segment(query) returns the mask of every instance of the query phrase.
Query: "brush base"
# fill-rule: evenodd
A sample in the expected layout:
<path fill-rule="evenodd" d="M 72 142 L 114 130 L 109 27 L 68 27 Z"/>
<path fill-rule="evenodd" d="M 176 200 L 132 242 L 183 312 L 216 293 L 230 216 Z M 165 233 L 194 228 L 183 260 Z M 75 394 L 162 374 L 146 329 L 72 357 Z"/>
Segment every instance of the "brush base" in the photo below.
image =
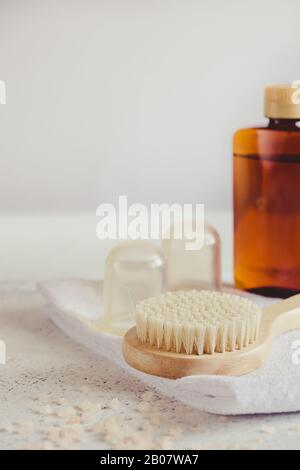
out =
<path fill-rule="evenodd" d="M 148 374 L 171 379 L 176 379 L 193 375 L 216 375 L 239 376 L 256 369 L 262 365 L 265 355 L 264 346 L 260 344 L 255 344 L 241 350 L 237 350 L 232 352 L 198 355 L 189 355 L 182 353 L 178 353 L 157 349 L 148 343 L 142 343 L 138 340 L 135 326 L 126 333 L 123 343 L 123 354 L 127 363 L 134 368 Z"/>

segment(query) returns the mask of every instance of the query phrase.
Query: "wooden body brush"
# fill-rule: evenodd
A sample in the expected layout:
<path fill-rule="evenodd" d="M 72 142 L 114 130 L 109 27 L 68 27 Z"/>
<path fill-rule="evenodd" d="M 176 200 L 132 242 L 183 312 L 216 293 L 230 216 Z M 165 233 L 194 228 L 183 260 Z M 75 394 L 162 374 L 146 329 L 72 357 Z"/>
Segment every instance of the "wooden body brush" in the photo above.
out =
<path fill-rule="evenodd" d="M 166 294 L 140 302 L 137 306 L 136 317 L 136 327 L 131 328 L 125 335 L 123 343 L 123 354 L 128 364 L 141 371 L 153 375 L 174 379 L 190 375 L 200 375 L 207 374 L 237 376 L 248 373 L 260 367 L 266 359 L 273 338 L 285 332 L 300 328 L 300 294 L 278 303 L 261 309 L 246 298 L 240 296 L 210 291 L 179 291 Z"/>

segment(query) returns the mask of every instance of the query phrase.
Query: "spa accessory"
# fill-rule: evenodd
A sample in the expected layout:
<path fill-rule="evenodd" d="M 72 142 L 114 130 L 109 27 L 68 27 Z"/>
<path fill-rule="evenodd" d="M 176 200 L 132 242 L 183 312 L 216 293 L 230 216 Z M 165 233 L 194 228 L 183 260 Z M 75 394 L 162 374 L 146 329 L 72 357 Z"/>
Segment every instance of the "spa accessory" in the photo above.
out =
<path fill-rule="evenodd" d="M 124 337 L 123 348 L 124 357 L 128 364 L 137 369 L 150 374 L 174 379 L 190 375 L 211 374 L 236 376 L 248 373 L 261 366 L 265 360 L 269 351 L 271 340 L 282 333 L 300 328 L 300 294 L 277 304 L 264 308 L 261 313 L 252 303 L 239 297 L 226 294 L 208 292 L 200 293 L 194 292 L 167 294 L 157 299 L 142 302 L 137 310 L 137 326 L 130 329 Z"/>
<path fill-rule="evenodd" d="M 268 124 L 264 126 L 238 130 L 234 136 L 233 148 L 234 154 L 234 208 L 235 282 L 237 287 L 261 294 L 279 297 L 287 297 L 300 292 L 300 130 L 300 111 L 299 88 L 287 85 L 268 86 L 265 91 L 265 116 L 269 118 Z"/>
<path fill-rule="evenodd" d="M 154 296 L 158 295 L 166 290 L 165 279 L 166 263 L 164 255 L 159 245 L 146 241 L 126 241 L 115 246 L 109 253 L 106 259 L 103 286 L 103 304 L 102 311 L 98 314 L 97 325 L 101 330 L 122 334 L 128 329 L 128 325 L 132 325 L 134 322 L 135 305 L 140 301 L 150 296 Z"/>
<path fill-rule="evenodd" d="M 282 335 L 274 339 L 269 356 L 260 368 L 249 374 L 238 377 L 210 375 L 187 376 L 176 380 L 172 380 L 146 374 L 128 365 L 125 361 L 122 354 L 122 347 L 123 337 L 106 333 L 97 329 L 92 319 L 97 317 L 102 308 L 101 285 L 100 281 L 66 279 L 50 281 L 42 284 L 39 288 L 50 304 L 44 308 L 55 325 L 76 342 L 83 345 L 95 354 L 95 362 L 99 358 L 105 358 L 120 368 L 120 372 L 124 377 L 128 376 L 128 387 L 131 382 L 131 377 L 138 379 L 166 395 L 205 412 L 234 415 L 239 414 L 264 413 L 276 413 L 300 411 L 300 349 L 299 344 L 300 334 L 299 330 Z M 278 302 L 277 299 L 266 298 L 246 292 L 226 289 L 228 291 L 248 298 L 261 308 Z"/>
<path fill-rule="evenodd" d="M 203 245 L 200 249 L 187 250 L 186 246 L 189 241 L 184 237 L 177 239 L 174 236 L 174 225 L 170 230 L 170 238 L 162 240 L 162 248 L 167 260 L 166 271 L 167 269 L 167 280 L 168 290 L 195 289 L 221 289 L 221 243 L 219 235 L 215 228 L 208 224 L 204 224 L 204 230 Z"/>
<path fill-rule="evenodd" d="M 185 250 L 185 243 L 191 241 L 184 238 L 180 240 L 173 238 L 172 226 L 170 230 L 170 235 L 168 239 L 163 240 L 162 244 L 143 240 L 125 241 L 112 248 L 105 261 L 104 278 L 101 288 L 101 309 L 96 313 L 94 321 L 96 330 L 123 336 L 129 328 L 134 325 L 135 309 L 136 304 L 142 300 L 151 297 L 155 297 L 179 285 L 189 288 L 193 287 L 199 289 L 208 288 L 212 289 L 219 288 L 221 283 L 220 266 L 220 242 L 219 235 L 213 227 L 205 225 L 204 231 L 203 244 L 196 250 L 189 251 Z"/>

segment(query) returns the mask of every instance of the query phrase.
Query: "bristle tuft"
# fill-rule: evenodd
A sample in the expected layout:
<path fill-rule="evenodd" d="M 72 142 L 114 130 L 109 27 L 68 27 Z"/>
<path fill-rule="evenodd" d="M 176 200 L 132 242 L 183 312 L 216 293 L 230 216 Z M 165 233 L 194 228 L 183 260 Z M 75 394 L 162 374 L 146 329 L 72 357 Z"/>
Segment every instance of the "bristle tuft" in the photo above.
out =
<path fill-rule="evenodd" d="M 200 291 L 193 290 L 185 291 L 169 292 L 158 297 L 147 299 L 138 303 L 136 310 L 136 328 L 138 339 L 143 343 L 149 343 L 156 348 L 179 353 L 194 354 L 200 355 L 205 354 L 222 353 L 244 348 L 257 341 L 259 337 L 261 314 L 261 309 L 245 297 L 212 291 Z"/>

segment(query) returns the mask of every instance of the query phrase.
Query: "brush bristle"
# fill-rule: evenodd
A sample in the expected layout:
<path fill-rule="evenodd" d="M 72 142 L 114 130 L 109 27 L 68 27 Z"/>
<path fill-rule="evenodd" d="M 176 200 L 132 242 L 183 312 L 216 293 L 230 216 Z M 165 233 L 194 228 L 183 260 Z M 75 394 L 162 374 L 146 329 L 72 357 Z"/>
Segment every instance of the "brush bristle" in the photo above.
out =
<path fill-rule="evenodd" d="M 160 296 L 139 302 L 136 309 L 136 329 L 138 339 L 143 343 L 149 343 L 156 348 L 168 351 L 180 352 L 188 354 L 212 354 L 216 352 L 222 353 L 244 348 L 258 340 L 260 325 L 261 309 L 248 299 L 240 296 L 212 291 L 201 291 L 191 290 L 183 291 L 169 292 Z"/>

